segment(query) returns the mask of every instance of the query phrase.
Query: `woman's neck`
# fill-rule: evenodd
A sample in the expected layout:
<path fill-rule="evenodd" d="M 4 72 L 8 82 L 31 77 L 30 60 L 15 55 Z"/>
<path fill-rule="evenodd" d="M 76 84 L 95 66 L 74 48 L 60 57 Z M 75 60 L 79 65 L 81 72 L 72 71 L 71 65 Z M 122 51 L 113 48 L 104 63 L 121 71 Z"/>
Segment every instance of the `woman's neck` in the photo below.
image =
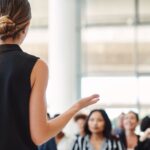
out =
<path fill-rule="evenodd" d="M 126 136 L 135 136 L 136 135 L 134 130 L 129 130 L 125 131 Z"/>
<path fill-rule="evenodd" d="M 104 138 L 103 134 L 98 134 L 100 133 L 96 134 L 92 134 L 91 136 L 91 140 L 103 140 Z"/>
<path fill-rule="evenodd" d="M 80 131 L 79 135 L 80 133 L 80 136 L 84 136 L 85 135 L 84 131 Z"/>
<path fill-rule="evenodd" d="M 13 38 L 9 38 L 5 40 L 3 41 L 4 40 L 0 40 L 0 45 L 7 44 L 15 44 L 20 45 L 20 42 L 17 40 L 11 39 Z"/>

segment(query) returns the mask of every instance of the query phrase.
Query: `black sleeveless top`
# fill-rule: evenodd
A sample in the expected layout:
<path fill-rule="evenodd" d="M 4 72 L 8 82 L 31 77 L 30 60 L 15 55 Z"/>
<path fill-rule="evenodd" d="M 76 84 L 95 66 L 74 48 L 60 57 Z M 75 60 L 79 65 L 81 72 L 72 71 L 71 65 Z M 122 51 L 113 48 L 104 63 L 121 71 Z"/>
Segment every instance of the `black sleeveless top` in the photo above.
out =
<path fill-rule="evenodd" d="M 8 44 L 4 45 L 0 45 L 0 150 L 37 150 L 37 147 L 32 141 L 30 133 L 29 118 L 29 102 L 31 90 L 30 80 L 30 76 L 33 68 L 38 58 L 36 57 L 23 52 L 19 46 L 14 44 Z"/>

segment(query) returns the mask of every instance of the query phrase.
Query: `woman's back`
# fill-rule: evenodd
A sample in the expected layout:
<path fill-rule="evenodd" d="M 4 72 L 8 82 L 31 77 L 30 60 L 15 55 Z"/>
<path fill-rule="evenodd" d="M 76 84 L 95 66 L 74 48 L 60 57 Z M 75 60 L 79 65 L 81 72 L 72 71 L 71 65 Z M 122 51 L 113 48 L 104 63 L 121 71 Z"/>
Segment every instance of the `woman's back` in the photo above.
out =
<path fill-rule="evenodd" d="M 33 67 L 35 63 L 38 58 L 36 57 L 23 52 L 19 46 L 14 44 L 6 44 L 4 45 L 0 45 L 0 117 L 1 121 L 0 126 L 0 140 L 0 149 L 5 150 L 11 150 L 9 149 L 18 150 L 28 150 L 32 149 L 33 150 L 38 148 L 33 144 L 30 134 L 29 121 L 29 102 L 31 90 L 30 77 L 31 72 Z"/>

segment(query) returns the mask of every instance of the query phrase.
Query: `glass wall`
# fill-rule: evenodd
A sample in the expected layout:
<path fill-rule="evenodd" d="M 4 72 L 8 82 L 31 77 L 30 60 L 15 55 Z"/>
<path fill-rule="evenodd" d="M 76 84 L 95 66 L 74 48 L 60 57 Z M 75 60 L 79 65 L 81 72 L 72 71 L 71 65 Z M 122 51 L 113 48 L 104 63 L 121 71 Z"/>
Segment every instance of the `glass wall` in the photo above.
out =
<path fill-rule="evenodd" d="M 140 23 L 147 24 L 149 24 L 150 22 L 150 4 L 149 0 L 139 0 L 139 13 Z"/>
<path fill-rule="evenodd" d="M 150 84 L 150 17 L 150 1 L 148 0 L 90 0 L 82 0 L 81 5 L 81 17 L 82 61 L 82 96 L 86 95 L 87 93 L 97 91 L 101 96 L 101 107 L 110 108 L 116 108 L 137 109 L 142 115 L 148 111 L 147 107 L 150 107 L 149 98 L 150 96 L 148 91 Z"/>
<path fill-rule="evenodd" d="M 80 22 L 81 24 L 81 40 L 82 70 L 81 74 L 82 78 L 82 96 L 84 96 L 95 91 L 101 94 L 101 103 L 96 107 L 103 107 L 112 110 L 127 110 L 131 109 L 139 111 L 143 115 L 150 111 L 148 108 L 150 107 L 149 99 L 150 73 L 150 24 L 150 0 L 81 0 L 77 0 L 78 6 L 80 2 L 81 14 Z M 32 11 L 32 18 L 30 30 L 26 40 L 22 46 L 24 50 L 32 54 L 39 56 L 47 62 L 48 60 L 48 0 L 43 1 L 39 0 L 30 0 Z"/>

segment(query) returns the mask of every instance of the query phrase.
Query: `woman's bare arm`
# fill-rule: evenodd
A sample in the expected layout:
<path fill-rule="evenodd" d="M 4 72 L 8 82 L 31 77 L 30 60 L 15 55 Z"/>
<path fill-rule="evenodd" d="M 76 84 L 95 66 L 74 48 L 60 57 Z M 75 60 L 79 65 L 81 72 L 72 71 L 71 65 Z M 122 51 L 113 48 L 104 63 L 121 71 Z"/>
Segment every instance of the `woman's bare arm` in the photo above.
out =
<path fill-rule="evenodd" d="M 48 121 L 46 115 L 47 114 L 46 101 L 45 97 L 48 80 L 48 68 L 46 64 L 41 60 L 38 60 L 33 69 L 31 76 L 31 82 L 32 90 L 30 100 L 30 127 L 31 135 L 33 142 L 37 145 L 39 145 L 45 142 L 49 139 L 54 136 L 64 128 L 64 127 L 75 114 L 77 112 L 83 108 L 90 105 L 95 103 L 99 100 L 99 96 L 96 94 L 82 99 L 76 103 L 60 116 L 52 120 Z"/>

